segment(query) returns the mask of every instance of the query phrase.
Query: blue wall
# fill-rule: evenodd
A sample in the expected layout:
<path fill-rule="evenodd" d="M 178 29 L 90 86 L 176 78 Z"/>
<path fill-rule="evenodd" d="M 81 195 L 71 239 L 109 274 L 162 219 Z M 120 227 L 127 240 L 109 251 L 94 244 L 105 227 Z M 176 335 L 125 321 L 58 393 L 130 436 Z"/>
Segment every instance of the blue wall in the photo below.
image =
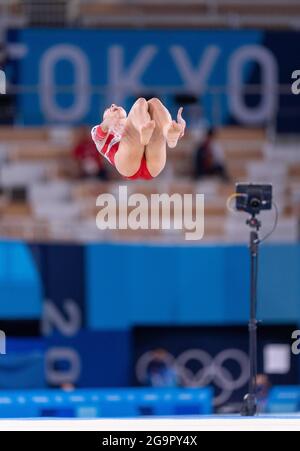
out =
<path fill-rule="evenodd" d="M 51 352 L 61 350 L 71 352 L 80 363 L 80 371 L 70 376 L 77 387 L 93 387 L 126 386 L 131 385 L 134 359 L 134 336 L 132 327 L 136 325 L 173 326 L 246 324 L 248 316 L 249 294 L 249 259 L 247 246 L 166 246 L 99 244 L 82 246 L 54 245 L 32 245 L 9 243 L 0 243 L 0 330 L 3 318 L 9 320 L 2 325 L 7 333 L 7 356 L 1 356 L 0 375 L 0 388 L 28 388 L 27 380 L 36 387 L 53 382 L 48 369 L 43 380 L 43 363 Z M 267 324 L 300 323 L 300 245 L 262 246 L 260 266 L 259 301 L 259 317 Z M 36 324 L 40 322 L 44 298 L 51 304 L 50 320 L 51 328 L 47 334 L 36 336 L 33 340 L 18 333 L 19 327 L 12 319 L 33 319 Z M 65 365 L 57 355 L 56 372 L 64 371 Z M 5 377 L 12 364 L 18 371 L 10 371 L 10 378 Z M 71 300 L 73 307 L 69 311 L 67 303 Z M 6 327 L 14 327 L 15 332 L 10 332 Z M 285 341 L 291 339 L 288 331 Z"/>
<path fill-rule="evenodd" d="M 125 330 L 136 324 L 222 324 L 246 322 L 248 313 L 249 268 L 248 250 L 246 246 L 210 246 L 188 247 L 101 244 L 97 245 L 53 247 L 45 246 L 31 248 L 22 243 L 0 243 L 0 318 L 38 318 L 41 314 L 44 293 L 57 305 L 69 297 L 77 302 L 83 314 L 87 329 L 112 329 Z M 272 323 L 300 322 L 300 245 L 271 245 L 262 247 L 260 265 L 259 302 L 259 315 L 262 320 Z M 70 261 L 70 255 L 77 255 L 76 260 Z M 68 286 L 72 287 L 72 292 L 66 292 Z M 41 258 L 34 258 L 38 253 Z"/>
<path fill-rule="evenodd" d="M 40 316 L 42 311 L 42 289 L 39 276 L 33 256 L 28 247 L 22 243 L 2 242 L 0 245 L 0 318 L 7 318 L 5 319 L 15 318 L 32 319 Z"/>
<path fill-rule="evenodd" d="M 260 297 L 259 301 L 261 318 L 271 322 L 279 322 L 283 323 L 294 322 L 300 323 L 300 245 L 283 245 L 281 246 L 266 246 L 263 250 L 260 262 Z"/>
<path fill-rule="evenodd" d="M 91 327 L 95 329 L 110 328 L 127 328 L 134 324 L 208 324 L 245 323 L 248 317 L 249 269 L 248 249 L 243 246 L 162 247 L 101 245 L 87 247 L 87 260 L 88 320 Z M 261 252 L 259 294 L 259 316 L 263 321 L 282 323 L 300 321 L 300 246 L 282 245 L 284 246 L 264 246 Z"/>

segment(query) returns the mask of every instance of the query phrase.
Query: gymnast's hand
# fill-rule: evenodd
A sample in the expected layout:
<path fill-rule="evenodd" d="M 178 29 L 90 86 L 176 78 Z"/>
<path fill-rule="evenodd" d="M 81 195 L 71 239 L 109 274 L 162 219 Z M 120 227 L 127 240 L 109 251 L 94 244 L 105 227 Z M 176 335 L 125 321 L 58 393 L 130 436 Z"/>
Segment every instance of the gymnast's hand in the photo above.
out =
<path fill-rule="evenodd" d="M 185 121 L 182 116 L 183 108 L 184 107 L 179 108 L 177 116 L 177 123 L 182 126 L 182 131 L 180 137 L 181 139 L 184 135 L 186 126 L 186 121 Z"/>

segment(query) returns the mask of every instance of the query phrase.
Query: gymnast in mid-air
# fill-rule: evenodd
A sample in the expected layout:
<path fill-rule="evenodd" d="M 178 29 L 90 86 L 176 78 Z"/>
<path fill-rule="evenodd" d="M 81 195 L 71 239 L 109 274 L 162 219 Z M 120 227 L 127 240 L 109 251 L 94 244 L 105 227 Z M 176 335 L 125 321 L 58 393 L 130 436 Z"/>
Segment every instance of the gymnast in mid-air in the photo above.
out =
<path fill-rule="evenodd" d="M 92 137 L 100 154 L 107 158 L 123 177 L 130 179 L 144 179 L 148 180 L 158 176 L 165 166 L 166 162 L 167 146 L 170 148 L 175 148 L 180 138 L 184 136 L 186 123 L 182 117 L 182 108 L 178 109 L 177 122 L 173 120 L 169 112 L 159 99 L 155 98 L 148 101 L 140 97 L 132 107 L 128 115 L 122 107 L 113 104 L 104 111 L 102 123 L 92 129 Z"/>

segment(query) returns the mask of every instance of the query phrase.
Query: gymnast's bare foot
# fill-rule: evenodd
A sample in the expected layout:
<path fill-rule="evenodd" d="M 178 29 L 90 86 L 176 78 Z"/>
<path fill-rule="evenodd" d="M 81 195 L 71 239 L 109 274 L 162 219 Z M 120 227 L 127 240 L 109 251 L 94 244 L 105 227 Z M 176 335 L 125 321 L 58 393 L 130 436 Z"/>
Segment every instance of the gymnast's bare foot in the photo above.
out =
<path fill-rule="evenodd" d="M 177 121 L 173 121 L 166 127 L 165 132 L 165 137 L 167 141 L 169 148 L 175 148 L 183 132 L 182 125 L 176 122 Z"/>
<path fill-rule="evenodd" d="M 141 144 L 145 146 L 149 144 L 151 138 L 156 125 L 154 120 L 152 120 L 150 121 L 141 127 L 140 134 Z"/>

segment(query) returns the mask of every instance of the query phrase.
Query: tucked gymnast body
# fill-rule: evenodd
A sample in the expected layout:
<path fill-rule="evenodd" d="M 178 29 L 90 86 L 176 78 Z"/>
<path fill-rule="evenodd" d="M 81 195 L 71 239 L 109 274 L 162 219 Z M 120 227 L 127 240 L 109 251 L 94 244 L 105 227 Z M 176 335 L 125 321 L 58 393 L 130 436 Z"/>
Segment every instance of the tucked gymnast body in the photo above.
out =
<path fill-rule="evenodd" d="M 131 179 L 151 179 L 159 175 L 164 168 L 166 163 L 167 145 L 171 148 L 176 147 L 178 141 L 184 134 L 186 124 L 182 116 L 182 108 L 178 109 L 177 122 L 172 120 L 170 113 L 160 101 L 159 99 L 154 98 L 148 101 L 140 97 L 135 103 L 127 116 L 126 111 L 121 107 L 114 105 L 105 110 L 102 123 L 92 129 L 92 137 L 99 152 L 111 162 L 122 176 Z"/>

